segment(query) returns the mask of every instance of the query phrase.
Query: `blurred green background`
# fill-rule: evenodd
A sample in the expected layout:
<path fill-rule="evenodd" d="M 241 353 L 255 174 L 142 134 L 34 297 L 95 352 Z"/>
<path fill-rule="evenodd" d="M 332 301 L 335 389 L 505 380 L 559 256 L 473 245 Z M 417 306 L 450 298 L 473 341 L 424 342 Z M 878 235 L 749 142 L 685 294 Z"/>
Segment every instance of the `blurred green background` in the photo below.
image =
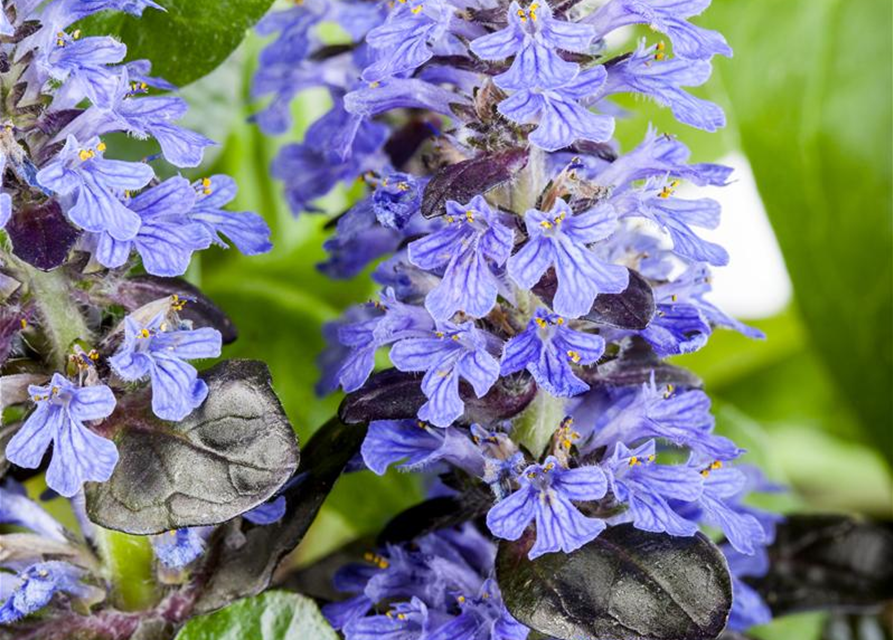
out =
<path fill-rule="evenodd" d="M 769 340 L 757 343 L 730 332 L 717 332 L 704 351 L 677 359 L 700 374 L 714 400 L 719 429 L 749 449 L 749 459 L 792 490 L 768 502 L 777 509 L 856 512 L 890 519 L 893 514 L 890 462 L 893 458 L 893 243 L 891 125 L 891 0 L 716 0 L 698 24 L 721 30 L 736 51 L 735 58 L 714 60 L 714 78 L 697 93 L 724 106 L 730 125 L 720 134 L 706 134 L 675 123 L 668 111 L 644 102 L 628 102 L 634 117 L 617 125 L 624 150 L 637 144 L 650 121 L 661 130 L 677 134 L 692 149 L 695 162 L 735 158 L 751 167 L 759 197 L 772 225 L 794 292 L 789 302 L 767 318 L 742 310 L 739 316 L 765 331 Z M 224 143 L 196 175 L 221 171 L 234 175 L 241 188 L 236 206 L 263 213 L 272 227 L 275 248 L 268 256 L 245 258 L 234 251 L 207 251 L 188 275 L 232 316 L 242 335 L 223 355 L 264 359 L 272 370 L 275 386 L 303 441 L 332 414 L 341 398 L 316 399 L 312 388 L 317 376 L 314 360 L 322 347 L 321 326 L 350 304 L 368 299 L 375 292 L 367 276 L 350 282 L 330 282 L 314 268 L 322 260 L 325 216 L 292 217 L 268 168 L 280 144 L 299 139 L 304 128 L 329 107 L 324 93 L 308 92 L 295 105 L 295 131 L 280 139 L 268 139 L 245 120 L 256 108 L 246 96 L 261 41 L 253 36 L 218 70 L 184 90 L 193 108 L 186 124 Z M 343 479 L 297 554 L 300 561 L 310 561 L 343 542 L 379 529 L 397 511 L 421 498 L 413 478 L 396 472 L 380 479 L 367 472 Z M 790 616 L 758 631 L 760 638 L 808 639 L 818 637 L 822 615 Z M 345 186 L 322 201 L 327 212 L 338 213 L 357 195 Z M 771 260 L 772 247 L 750 247 L 747 257 L 754 269 Z M 636 36 L 657 37 L 645 31 L 627 33 L 626 48 Z"/>

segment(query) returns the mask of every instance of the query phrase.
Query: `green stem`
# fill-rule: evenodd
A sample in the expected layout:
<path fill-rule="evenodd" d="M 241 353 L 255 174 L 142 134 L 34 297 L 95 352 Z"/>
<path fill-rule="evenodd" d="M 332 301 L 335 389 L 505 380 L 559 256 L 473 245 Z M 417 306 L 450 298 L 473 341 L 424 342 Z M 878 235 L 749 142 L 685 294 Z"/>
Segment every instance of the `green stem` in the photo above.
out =
<path fill-rule="evenodd" d="M 52 364 L 60 371 L 64 370 L 67 356 L 73 343 L 77 340 L 89 341 L 90 333 L 85 320 L 71 292 L 72 283 L 65 277 L 63 270 L 59 269 L 48 272 L 43 272 L 20 262 L 16 265 L 20 273 L 24 275 L 31 293 L 36 304 L 42 321 L 41 326 L 50 344 Z"/>
<path fill-rule="evenodd" d="M 534 457 L 538 458 L 545 448 L 554 432 L 558 429 L 562 420 L 566 417 L 565 410 L 565 399 L 554 397 L 544 390 L 539 390 L 536 397 L 515 423 L 514 432 L 514 439 L 527 447 Z"/>
<path fill-rule="evenodd" d="M 156 586 L 153 551 L 147 536 L 136 536 L 109 530 L 96 526 L 96 541 L 112 586 L 112 604 L 124 611 L 146 610 L 157 604 L 159 595 Z"/>

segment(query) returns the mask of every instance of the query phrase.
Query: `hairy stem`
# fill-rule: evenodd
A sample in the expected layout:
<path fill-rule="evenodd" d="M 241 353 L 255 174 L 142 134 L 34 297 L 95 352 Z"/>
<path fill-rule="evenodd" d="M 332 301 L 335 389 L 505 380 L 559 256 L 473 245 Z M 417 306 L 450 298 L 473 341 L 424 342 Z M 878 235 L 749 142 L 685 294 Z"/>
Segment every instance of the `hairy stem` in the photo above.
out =
<path fill-rule="evenodd" d="M 89 340 L 90 334 L 85 319 L 71 293 L 71 283 L 60 268 L 49 272 L 41 271 L 19 261 L 16 265 L 18 273 L 22 275 L 38 308 L 42 328 L 52 350 L 49 355 L 52 364 L 60 371 L 64 370 L 67 355 L 73 342 L 79 339 Z"/>
<path fill-rule="evenodd" d="M 96 526 L 96 540 L 112 585 L 112 600 L 114 605 L 124 611 L 132 611 L 145 610 L 157 604 L 159 595 L 156 586 L 153 551 L 148 537 L 130 535 Z"/>
<path fill-rule="evenodd" d="M 565 399 L 555 397 L 541 389 L 537 391 L 537 396 L 515 423 L 514 432 L 514 439 L 528 448 L 528 449 L 537 459 L 545 448 L 554 432 L 560 425 L 565 416 Z"/>

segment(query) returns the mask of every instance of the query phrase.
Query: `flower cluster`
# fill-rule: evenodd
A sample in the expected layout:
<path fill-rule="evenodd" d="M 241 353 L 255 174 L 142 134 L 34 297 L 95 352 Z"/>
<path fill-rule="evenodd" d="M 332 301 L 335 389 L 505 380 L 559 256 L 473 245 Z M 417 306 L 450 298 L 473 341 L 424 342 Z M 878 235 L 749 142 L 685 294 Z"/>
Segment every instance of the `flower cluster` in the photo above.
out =
<path fill-rule="evenodd" d="M 448 529 L 419 538 L 413 545 L 390 545 L 376 553 L 365 553 L 364 562 L 346 565 L 334 576 L 337 590 L 350 594 L 349 599 L 325 606 L 324 613 L 335 628 L 342 630 L 346 638 L 430 638 L 434 639 L 461 638 L 491 638 L 497 640 L 524 640 L 530 631 L 514 619 L 504 606 L 498 586 L 491 576 L 497 548 L 470 524 L 458 529 Z M 366 615 L 378 605 L 385 606 L 387 610 Z"/>
<path fill-rule="evenodd" d="M 679 122 L 711 132 L 725 124 L 723 110 L 685 90 L 708 81 L 713 55 L 732 55 L 723 37 L 688 21 L 709 6 L 709 1 L 610 0 L 587 12 L 580 3 L 498 3 L 404 0 L 386 5 L 340 0 L 319 0 L 274 13 L 262 24 L 261 33 L 279 35 L 264 51 L 253 94 L 268 101 L 255 120 L 269 134 L 288 129 L 288 103 L 306 87 L 325 86 L 333 108 L 307 129 L 303 142 L 286 145 L 273 165 L 295 213 L 314 210 L 313 202 L 341 181 L 364 180 L 369 192 L 338 219 L 322 270 L 333 278 L 350 278 L 369 265 L 383 289 L 380 301 L 357 307 L 326 329 L 332 346 L 322 357 L 320 391 L 385 392 L 371 376 L 381 347 L 405 380 L 416 380 L 424 399 L 399 420 L 373 420 L 362 452 L 366 465 L 378 474 L 400 460 L 407 469 L 454 470 L 489 486 L 495 501 L 485 520 L 493 537 L 516 541 L 526 531 L 536 532 L 530 556 L 580 549 L 610 526 L 628 522 L 645 531 L 691 537 L 704 526 L 721 530 L 734 554 L 758 555 L 772 537 L 771 519 L 741 501 L 752 488 L 737 445 L 714 432 L 709 399 L 694 376 L 661 360 L 703 348 L 715 327 L 727 327 L 757 338 L 762 334 L 726 315 L 709 301 L 710 268 L 728 263 L 727 251 L 697 233 L 719 225 L 720 205 L 712 199 L 678 196 L 680 184 L 723 186 L 731 179 L 727 166 L 689 163 L 690 152 L 680 140 L 650 128 L 639 145 L 622 153 L 612 137 L 618 108 L 610 102 L 615 94 L 634 93 L 669 108 Z M 438 637 L 419 634 L 435 607 L 422 584 L 392 579 L 402 592 L 358 596 L 365 603 L 413 597 L 390 614 L 414 627 L 399 638 Z M 608 51 L 605 38 L 620 27 L 645 24 L 654 32 L 625 52 Z M 382 615 L 343 623 L 348 639 L 384 632 Z M 335 21 L 349 34 L 349 42 L 335 46 L 318 37 L 318 25 Z M 528 395 L 521 408 L 506 409 L 505 396 Z M 492 637 L 465 630 L 449 638 Z"/>
<path fill-rule="evenodd" d="M 119 11 L 134 15 L 165 9 L 151 0 L 17 0 L 0 3 L 0 90 L 4 116 L 0 126 L 0 303 L 0 368 L 3 408 L 12 407 L 2 463 L 26 469 L 46 468 L 46 482 L 52 492 L 82 504 L 84 483 L 109 481 L 120 461 L 113 430 L 102 425 L 130 398 L 150 393 L 151 411 L 159 421 L 181 421 L 203 403 L 209 390 L 189 361 L 220 356 L 222 336 L 217 328 L 202 325 L 201 314 L 189 313 L 198 291 L 181 280 L 164 280 L 185 274 L 194 252 L 216 245 L 234 245 L 247 255 L 270 251 L 269 228 L 259 215 L 226 210 L 236 195 L 236 185 L 230 177 L 218 174 L 192 181 L 175 171 L 198 167 L 211 140 L 176 124 L 188 107 L 169 82 L 152 76 L 148 60 L 124 61 L 128 48 L 116 38 L 82 32 L 82 21 L 98 12 Z M 74 554 L 37 548 L 3 563 L 0 573 L 0 623 L 10 623 L 47 605 L 57 592 L 77 600 L 91 596 L 94 589 L 82 582 L 97 565 Z M 61 546 L 74 539 L 14 485 L 0 489 L 0 523 L 25 527 Z M 114 159 L 115 145 L 122 133 L 157 145 L 158 152 L 140 161 Z M 180 566 L 190 553 L 181 547 L 201 548 L 193 536 L 177 536 L 177 550 L 158 544 L 161 561 Z"/>

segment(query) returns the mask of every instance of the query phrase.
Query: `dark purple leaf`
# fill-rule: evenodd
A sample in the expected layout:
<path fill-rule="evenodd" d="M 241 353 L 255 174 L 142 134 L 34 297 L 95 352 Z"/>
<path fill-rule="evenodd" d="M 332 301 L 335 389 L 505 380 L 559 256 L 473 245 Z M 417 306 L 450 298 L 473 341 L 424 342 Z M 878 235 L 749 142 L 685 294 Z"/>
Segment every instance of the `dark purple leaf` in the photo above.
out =
<path fill-rule="evenodd" d="M 649 381 L 653 374 L 656 384 L 661 385 L 671 384 L 683 388 L 703 388 L 703 382 L 693 373 L 681 367 L 669 364 L 659 358 L 646 341 L 636 336 L 624 340 L 619 354 L 613 359 L 601 364 L 596 368 L 592 367 L 581 370 L 579 375 L 592 386 L 604 385 L 613 386 L 638 386 Z"/>
<path fill-rule="evenodd" d="M 131 311 L 158 299 L 175 295 L 188 301 L 179 315 L 183 318 L 191 321 L 197 326 L 207 326 L 215 328 L 221 332 L 224 345 L 234 342 L 238 336 L 237 329 L 228 316 L 195 286 L 179 278 L 165 278 L 149 275 L 140 275 L 120 282 L 110 297 L 113 302 Z"/>
<path fill-rule="evenodd" d="M 700 533 L 692 537 L 678 537 L 641 531 L 627 524 L 608 528 L 598 538 L 573 553 L 551 553 L 530 561 L 527 556 L 534 538 L 530 531 L 517 542 L 501 541 L 496 563 L 497 577 L 506 607 L 517 620 L 539 633 L 563 640 L 714 640 L 723 631 L 731 606 L 731 582 L 723 555 L 716 546 Z"/>
<path fill-rule="evenodd" d="M 108 482 L 86 484 L 87 510 L 91 520 L 104 527 L 139 535 L 158 533 L 182 527 L 217 524 L 231 519 L 269 499 L 295 471 L 300 456 L 294 432 L 273 390 L 268 368 L 263 362 L 244 360 L 222 361 L 201 374 L 209 388 L 208 399 L 180 423 L 166 422 L 154 417 L 149 406 L 149 389 L 120 398 L 113 414 L 97 427 L 105 435 L 114 438 L 121 459 Z"/>
<path fill-rule="evenodd" d="M 893 532 L 890 527 L 839 515 L 793 515 L 778 526 L 776 540 L 769 548 L 770 568 L 767 576 L 747 580 L 763 597 L 776 615 L 805 611 L 830 609 L 843 611 L 870 610 L 878 608 L 886 601 L 893 600 Z"/>
<path fill-rule="evenodd" d="M 383 545 L 389 543 L 393 544 L 412 540 L 438 530 L 459 525 L 465 522 L 479 518 L 488 512 L 493 503 L 492 493 L 487 488 L 486 492 L 482 491 L 467 492 L 460 496 L 443 496 L 429 499 L 402 512 L 389 521 L 378 537 L 378 544 Z"/>
<path fill-rule="evenodd" d="M 648 326 L 655 312 L 655 305 L 652 289 L 646 280 L 634 270 L 629 269 L 629 284 L 626 290 L 618 294 L 601 294 L 597 296 L 590 311 L 582 319 L 626 330 L 643 330 Z M 532 290 L 550 306 L 557 289 L 557 280 L 553 269 L 549 270 Z"/>
<path fill-rule="evenodd" d="M 38 205 L 16 208 L 11 219 L 6 226 L 6 231 L 13 246 L 13 253 L 22 260 L 39 269 L 48 271 L 57 267 L 64 263 L 80 232 L 68 223 L 57 200 L 48 200 Z"/>
<path fill-rule="evenodd" d="M 339 408 L 339 416 L 344 423 L 352 424 L 383 420 L 415 419 L 419 409 L 427 400 L 421 389 L 422 375 L 388 369 L 372 375 L 363 388 L 347 395 Z M 469 385 L 462 382 L 460 386 L 460 395 L 465 403 L 465 414 L 462 419 L 466 423 L 474 422 L 486 425 L 513 417 L 525 409 L 536 395 L 536 384 L 528 374 L 501 379 L 483 398 L 477 398 Z"/>
<path fill-rule="evenodd" d="M 303 449 L 301 464 L 297 474 L 300 479 L 283 492 L 287 506 L 286 513 L 280 521 L 266 526 L 253 526 L 246 531 L 244 544 L 237 547 L 223 547 L 217 566 L 196 606 L 199 613 L 215 610 L 238 598 L 256 595 L 268 587 L 274 571 L 283 557 L 295 548 L 304 536 L 329 493 L 346 466 L 359 450 L 366 433 L 366 425 L 346 425 L 333 418 L 317 431 Z"/>
<path fill-rule="evenodd" d="M 446 201 L 454 200 L 464 204 L 476 195 L 480 195 L 508 181 L 527 164 L 528 153 L 527 149 L 513 149 L 496 154 L 480 156 L 444 167 L 437 172 L 425 188 L 421 209 L 424 217 L 431 218 L 445 214 Z"/>

